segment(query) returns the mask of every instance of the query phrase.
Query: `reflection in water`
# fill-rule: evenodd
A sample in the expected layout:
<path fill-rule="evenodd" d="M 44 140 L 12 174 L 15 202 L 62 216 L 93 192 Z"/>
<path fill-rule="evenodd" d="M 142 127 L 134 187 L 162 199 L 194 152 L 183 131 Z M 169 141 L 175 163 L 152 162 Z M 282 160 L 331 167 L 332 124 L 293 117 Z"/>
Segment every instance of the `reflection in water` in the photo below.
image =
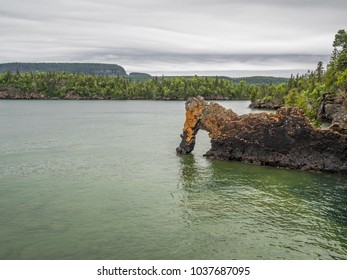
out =
<path fill-rule="evenodd" d="M 180 156 L 181 172 L 181 186 L 185 194 L 182 199 L 183 218 L 193 228 L 199 228 L 203 224 L 209 232 L 211 239 L 211 233 L 219 229 L 219 237 L 227 241 L 228 246 L 239 248 L 240 252 L 236 252 L 239 259 L 243 257 L 260 258 L 290 258 L 343 259 L 347 258 L 347 191 L 344 189 L 347 183 L 347 178 L 329 174 L 316 174 L 263 167 L 253 166 L 236 162 L 227 162 L 207 159 L 191 155 Z M 257 251 L 258 255 L 247 254 L 244 250 Z"/>
<path fill-rule="evenodd" d="M 182 187 L 185 192 L 185 195 L 182 201 L 186 214 L 186 218 L 189 223 L 197 223 L 209 221 L 217 221 L 222 218 L 225 217 L 229 218 L 237 210 L 232 208 L 234 206 L 229 202 L 232 198 L 231 193 L 226 191 L 220 187 L 223 183 L 218 176 L 218 171 L 213 161 L 197 158 L 193 155 L 186 156 L 180 156 L 181 163 L 182 181 Z"/>

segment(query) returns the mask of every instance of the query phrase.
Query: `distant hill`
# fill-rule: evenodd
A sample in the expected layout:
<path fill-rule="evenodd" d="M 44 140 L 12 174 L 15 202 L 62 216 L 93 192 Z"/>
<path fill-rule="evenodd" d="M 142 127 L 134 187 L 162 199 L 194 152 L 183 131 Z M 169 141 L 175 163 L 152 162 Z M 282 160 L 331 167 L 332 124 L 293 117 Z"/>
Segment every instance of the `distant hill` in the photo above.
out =
<path fill-rule="evenodd" d="M 135 72 L 128 75 L 123 67 L 116 64 L 87 63 L 6 63 L 4 64 L 0 64 L 0 73 L 3 73 L 7 71 L 15 72 L 19 71 L 20 73 L 25 72 L 47 72 L 51 71 L 56 72 L 81 73 L 92 75 L 123 76 L 136 81 L 146 81 L 155 77 L 145 73 L 139 73 Z M 288 78 L 275 77 L 269 76 L 255 76 L 238 78 L 234 78 L 223 76 L 219 76 L 216 78 L 229 80 L 234 83 L 238 83 L 243 80 L 249 84 L 253 84 L 257 85 L 262 84 L 278 84 L 287 82 Z M 178 76 L 157 76 L 158 79 L 167 78 L 174 78 Z M 190 78 L 194 76 L 182 76 L 185 78 Z"/>
<path fill-rule="evenodd" d="M 133 80 L 142 81 L 146 81 L 152 78 L 152 76 L 151 75 L 146 73 L 145 73 L 134 72 L 130 73 L 128 77 Z"/>
<path fill-rule="evenodd" d="M 23 72 L 50 72 L 48 71 L 58 72 L 81 73 L 98 75 L 127 76 L 127 74 L 123 67 L 115 64 L 110 64 L 88 63 L 6 63 L 4 64 L 0 64 L 0 73 L 3 73 L 7 71 L 16 72 L 16 71 Z"/>

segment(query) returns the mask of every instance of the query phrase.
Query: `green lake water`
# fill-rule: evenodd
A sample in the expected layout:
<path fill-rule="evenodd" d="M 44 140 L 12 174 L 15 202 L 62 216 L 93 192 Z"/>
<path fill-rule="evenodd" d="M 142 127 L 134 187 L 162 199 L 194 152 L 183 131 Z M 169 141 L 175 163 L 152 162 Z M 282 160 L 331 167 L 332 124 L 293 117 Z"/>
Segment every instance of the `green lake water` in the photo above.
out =
<path fill-rule="evenodd" d="M 202 155 L 210 148 L 207 133 L 199 131 L 196 148 L 191 156 L 176 155 L 175 149 L 179 144 L 185 116 L 184 102 L 136 101 L 18 101 L 2 100 L 0 104 L 0 259 L 347 259 L 347 177 L 333 174 L 319 174 L 205 159 Z M 246 101 L 230 102 L 219 102 L 241 114 L 250 112 Z"/>

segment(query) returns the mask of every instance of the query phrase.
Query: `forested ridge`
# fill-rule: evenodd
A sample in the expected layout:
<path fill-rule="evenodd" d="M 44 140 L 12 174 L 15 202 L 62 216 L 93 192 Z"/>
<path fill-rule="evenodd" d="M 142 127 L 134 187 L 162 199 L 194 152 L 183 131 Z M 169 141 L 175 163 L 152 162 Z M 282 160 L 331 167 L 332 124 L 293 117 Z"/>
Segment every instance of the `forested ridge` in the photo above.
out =
<path fill-rule="evenodd" d="M 0 74 L 9 71 L 13 73 L 36 72 L 56 72 L 81 73 L 91 75 L 121 76 L 126 77 L 132 80 L 141 81 L 146 81 L 155 77 L 147 73 L 133 72 L 128 74 L 122 66 L 115 64 L 91 63 L 30 63 L 16 62 L 14 63 L 6 63 L 0 64 Z M 250 84 L 279 84 L 285 82 L 287 82 L 288 78 L 267 76 L 233 77 L 221 76 L 217 76 L 218 79 L 222 79 L 229 80 L 235 83 L 238 83 L 243 80 Z M 169 76 L 158 76 L 159 79 L 163 78 L 170 79 L 176 78 L 178 76 Z M 181 76 L 188 79 L 194 76 Z"/>
<path fill-rule="evenodd" d="M 8 63 L 0 64 L 0 74 L 8 71 L 13 72 L 17 72 L 21 73 L 26 72 L 60 72 L 79 73 L 90 74 L 111 75 L 116 76 L 114 75 L 126 76 L 127 74 L 123 67 L 116 64 L 89 63 L 21 63 L 18 62 L 14 63 Z"/>

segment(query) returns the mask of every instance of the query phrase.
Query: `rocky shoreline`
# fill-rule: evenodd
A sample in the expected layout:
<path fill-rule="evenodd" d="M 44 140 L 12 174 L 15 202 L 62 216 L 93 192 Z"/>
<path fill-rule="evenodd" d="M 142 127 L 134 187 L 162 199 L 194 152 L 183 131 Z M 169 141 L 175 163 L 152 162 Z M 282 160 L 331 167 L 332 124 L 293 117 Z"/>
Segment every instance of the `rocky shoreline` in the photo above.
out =
<path fill-rule="evenodd" d="M 32 93 L 20 93 L 12 91 L 5 91 L 0 89 L 0 99 L 19 100 L 105 100 L 109 100 L 109 98 L 103 98 L 99 96 L 96 95 L 88 97 L 83 97 L 78 95 L 74 93 L 69 93 L 60 98 L 56 97 L 48 97 L 43 94 L 34 92 Z"/>
<path fill-rule="evenodd" d="M 179 98 L 159 97 L 155 99 L 145 99 L 142 97 L 120 98 L 112 97 L 105 97 L 98 95 L 92 95 L 87 97 L 85 96 L 81 96 L 73 92 L 68 93 L 60 98 L 58 97 L 50 97 L 45 95 L 41 93 L 34 92 L 30 93 L 19 93 L 13 90 L 7 90 L 0 88 L 0 99 L 19 100 L 172 100 L 185 101 L 185 98 Z M 208 100 L 229 100 L 228 98 L 221 96 L 213 96 Z"/>
<path fill-rule="evenodd" d="M 22 94 L 16 93 L 9 91 L 1 90 L 0 88 L 0 99 L 48 99 L 42 94 L 36 93 L 32 93 Z"/>
<path fill-rule="evenodd" d="M 254 114 L 238 115 L 231 110 L 225 108 L 214 102 L 208 103 L 201 97 L 189 98 L 186 102 L 186 119 L 181 136 L 182 140 L 176 151 L 181 154 L 189 154 L 194 148 L 196 135 L 200 129 L 208 131 L 211 139 L 211 149 L 204 155 L 208 157 L 225 160 L 235 160 L 253 164 L 294 169 L 340 173 L 347 174 L 347 136 L 331 129 L 323 130 L 314 127 L 300 109 L 294 108 L 279 108 L 275 114 L 261 113 Z"/>

